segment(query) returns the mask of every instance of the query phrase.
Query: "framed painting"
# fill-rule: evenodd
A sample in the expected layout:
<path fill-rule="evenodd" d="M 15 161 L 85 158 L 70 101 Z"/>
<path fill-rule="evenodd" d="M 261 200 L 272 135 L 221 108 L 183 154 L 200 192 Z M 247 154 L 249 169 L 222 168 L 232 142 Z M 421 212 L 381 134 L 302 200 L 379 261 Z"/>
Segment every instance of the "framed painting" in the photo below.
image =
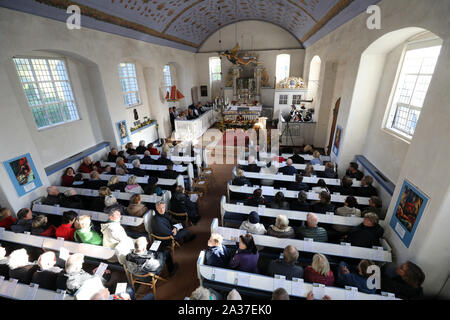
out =
<path fill-rule="evenodd" d="M 342 127 L 338 126 L 337 125 L 334 140 L 332 147 L 332 150 L 335 155 L 338 156 L 339 152 L 340 144 L 342 135 L 342 131 L 343 131 Z"/>
<path fill-rule="evenodd" d="M 21 197 L 26 194 L 42 186 L 42 183 L 31 157 L 29 153 L 10 160 L 4 161 L 3 164 L 14 186 L 19 197 Z"/>
<path fill-rule="evenodd" d="M 394 212 L 391 219 L 390 224 L 391 227 L 400 238 L 407 248 L 409 247 L 429 199 L 425 194 L 412 185 L 409 181 L 405 180 L 394 208 Z"/>
<path fill-rule="evenodd" d="M 123 120 L 116 123 L 119 136 L 121 143 L 122 146 L 130 141 L 130 137 L 128 133 L 126 122 L 127 121 Z"/>

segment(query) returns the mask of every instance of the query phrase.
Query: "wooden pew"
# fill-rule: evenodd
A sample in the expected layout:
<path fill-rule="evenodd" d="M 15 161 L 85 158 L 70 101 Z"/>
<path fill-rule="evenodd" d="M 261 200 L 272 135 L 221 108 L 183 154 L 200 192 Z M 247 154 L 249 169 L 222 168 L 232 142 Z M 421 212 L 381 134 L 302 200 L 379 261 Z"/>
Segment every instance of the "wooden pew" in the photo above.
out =
<path fill-rule="evenodd" d="M 305 170 L 307 165 L 305 164 L 292 164 L 292 166 L 298 170 Z M 318 172 L 322 172 L 325 171 L 325 166 L 321 165 L 313 165 L 314 170 Z M 273 163 L 272 161 L 272 166 L 276 166 L 279 168 L 286 166 L 286 162 L 278 163 Z M 267 166 L 267 162 L 265 161 L 259 161 L 257 162 L 256 162 L 259 167 L 265 167 Z M 238 163 L 240 165 L 248 165 L 248 161 L 246 160 L 239 160 Z"/>
<path fill-rule="evenodd" d="M 164 186 L 171 186 L 180 185 L 184 187 L 185 187 L 184 182 L 184 180 L 182 176 L 180 176 L 176 179 L 168 179 L 158 178 L 158 180 L 157 185 Z M 143 176 L 145 177 L 137 177 L 137 183 L 140 184 L 147 184 L 148 180 L 148 176 Z M 132 175 L 119 175 L 117 176 L 120 182 L 127 182 L 128 180 Z M 99 177 L 101 180 L 108 181 L 114 175 L 104 174 L 100 174 Z M 91 176 L 87 173 L 82 173 L 83 178 L 88 180 Z"/>

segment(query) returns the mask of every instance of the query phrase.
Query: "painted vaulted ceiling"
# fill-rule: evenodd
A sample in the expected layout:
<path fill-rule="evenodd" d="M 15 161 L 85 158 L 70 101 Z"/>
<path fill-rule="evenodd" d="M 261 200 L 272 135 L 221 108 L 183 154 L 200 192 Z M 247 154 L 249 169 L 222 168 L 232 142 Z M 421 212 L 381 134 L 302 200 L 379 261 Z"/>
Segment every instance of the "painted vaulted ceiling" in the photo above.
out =
<path fill-rule="evenodd" d="M 82 17 L 81 26 L 145 41 L 169 46 L 194 52 L 198 51 L 203 42 L 217 30 L 229 24 L 245 20 L 262 20 L 277 25 L 294 35 L 302 46 L 307 47 L 333 30 L 361 13 L 366 11 L 367 7 L 381 0 L 72 0 L 0 0 L 0 6 L 54 19 L 61 21 L 66 21 L 70 14 L 65 11 L 69 5 L 78 5 L 81 9 Z"/>

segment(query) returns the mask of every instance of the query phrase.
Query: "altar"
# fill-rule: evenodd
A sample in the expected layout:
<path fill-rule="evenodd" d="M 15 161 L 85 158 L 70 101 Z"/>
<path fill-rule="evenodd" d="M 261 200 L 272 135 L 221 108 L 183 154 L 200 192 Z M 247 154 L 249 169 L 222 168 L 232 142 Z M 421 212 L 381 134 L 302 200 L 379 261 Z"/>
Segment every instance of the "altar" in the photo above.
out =
<path fill-rule="evenodd" d="M 199 138 L 216 122 L 217 118 L 216 111 L 212 109 L 210 109 L 198 118 L 193 120 L 175 120 L 175 140 L 191 141 Z"/>

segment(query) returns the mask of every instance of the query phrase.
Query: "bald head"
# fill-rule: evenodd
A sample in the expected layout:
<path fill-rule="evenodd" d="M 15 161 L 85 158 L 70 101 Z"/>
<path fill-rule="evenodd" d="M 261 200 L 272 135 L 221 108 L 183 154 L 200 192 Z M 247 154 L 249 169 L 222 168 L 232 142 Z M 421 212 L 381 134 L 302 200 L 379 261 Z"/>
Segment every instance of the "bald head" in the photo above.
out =
<path fill-rule="evenodd" d="M 313 213 L 308 213 L 307 216 L 307 225 L 310 227 L 317 227 L 318 221 L 317 215 Z"/>

